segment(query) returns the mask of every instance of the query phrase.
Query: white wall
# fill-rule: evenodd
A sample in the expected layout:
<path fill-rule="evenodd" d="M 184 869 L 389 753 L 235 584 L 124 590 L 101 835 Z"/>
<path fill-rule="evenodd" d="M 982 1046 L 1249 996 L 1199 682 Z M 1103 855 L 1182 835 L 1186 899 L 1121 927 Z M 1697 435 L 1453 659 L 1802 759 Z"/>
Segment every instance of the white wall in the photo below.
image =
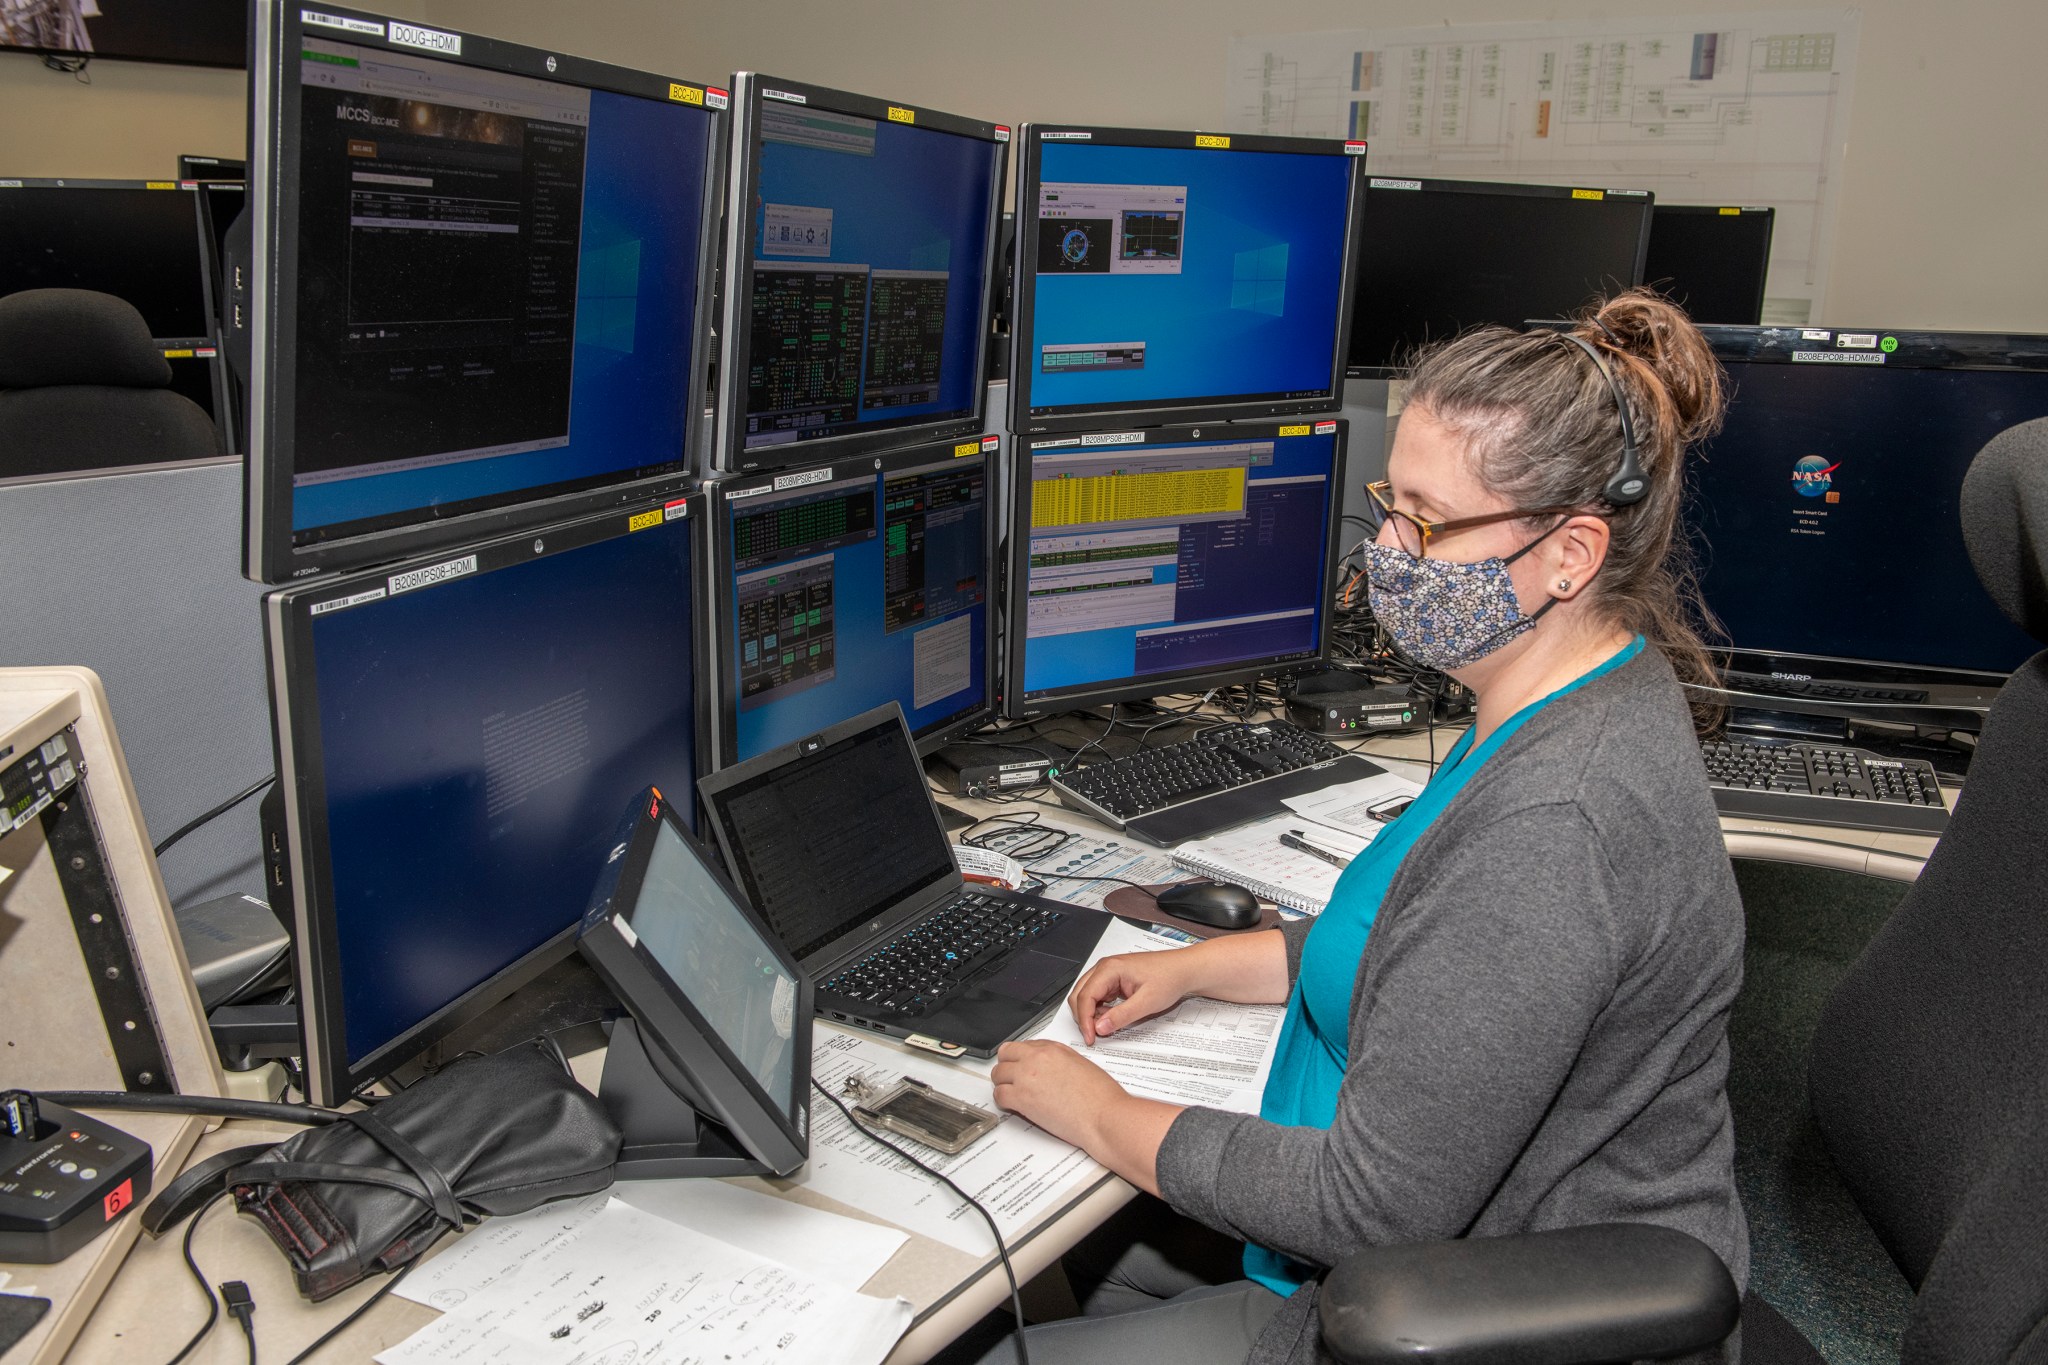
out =
<path fill-rule="evenodd" d="M 965 0 L 400 0 L 385 7 L 433 22 L 703 80 L 748 67 L 1014 123 L 1034 118 L 1174 127 L 1220 127 L 1226 47 L 1234 34 L 1425 24 L 1805 9 L 1789 2 L 1719 6 L 1663 0 L 1566 7 L 1535 0 L 1474 0 L 1453 14 L 1426 0 L 1286 0 L 1255 6 L 1227 0 L 1039 0 L 1027 5 Z M 2038 0 L 1866 0 L 1827 321 L 1887 326 L 2048 332 L 2048 254 L 2040 246 L 2048 219 L 2048 158 L 2040 149 L 2037 63 L 2048 47 L 2048 5 Z M 106 62 L 92 66 L 90 88 L 43 69 L 33 57 L 0 53 L 0 175 L 156 176 L 168 173 L 179 151 L 235 154 L 243 144 L 240 74 Z"/>

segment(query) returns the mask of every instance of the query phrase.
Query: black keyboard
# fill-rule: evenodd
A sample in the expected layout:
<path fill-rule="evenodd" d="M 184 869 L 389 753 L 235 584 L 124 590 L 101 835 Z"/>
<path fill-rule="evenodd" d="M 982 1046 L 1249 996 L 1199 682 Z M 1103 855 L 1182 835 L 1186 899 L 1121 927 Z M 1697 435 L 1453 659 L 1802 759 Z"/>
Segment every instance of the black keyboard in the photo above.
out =
<path fill-rule="evenodd" d="M 877 1015 L 923 1013 L 959 989 L 1021 940 L 1036 937 L 1064 917 L 1063 912 L 1044 905 L 965 892 L 923 919 L 905 933 L 854 962 L 820 985 L 819 989 L 861 1002 Z"/>
<path fill-rule="evenodd" d="M 1932 764 L 1918 759 L 1889 759 L 1863 750 L 1801 742 L 1730 738 L 1702 743 L 1702 750 L 1717 809 L 1728 815 L 1883 831 L 1939 835 L 1949 820 Z"/>
<path fill-rule="evenodd" d="M 1128 829 L 1153 842 L 1168 845 L 1282 809 L 1280 799 L 1382 771 L 1319 736 L 1280 721 L 1221 725 L 1184 741 L 1058 774 L 1051 783 L 1064 803 L 1118 829 Z"/>
<path fill-rule="evenodd" d="M 1727 689 L 1746 693 L 1828 700 L 1925 704 L 1930 700 L 1926 690 L 1870 687 L 1834 682 L 1788 678 L 1762 674 L 1730 671 L 1722 679 Z"/>

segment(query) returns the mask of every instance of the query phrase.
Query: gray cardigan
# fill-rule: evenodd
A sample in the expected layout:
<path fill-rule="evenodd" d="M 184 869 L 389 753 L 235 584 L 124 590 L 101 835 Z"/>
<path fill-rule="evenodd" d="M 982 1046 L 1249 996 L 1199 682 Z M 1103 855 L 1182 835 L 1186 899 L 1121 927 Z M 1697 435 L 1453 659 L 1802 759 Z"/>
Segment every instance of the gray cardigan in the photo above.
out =
<path fill-rule="evenodd" d="M 1209 1226 L 1326 1268 L 1359 1246 L 1536 1230 L 1611 1220 L 1668 1224 L 1700 1238 L 1746 1284 L 1748 1233 L 1733 1181 L 1733 1131 L 1726 1095 L 1728 1013 L 1741 981 L 1743 914 L 1681 691 L 1663 657 L 1650 648 L 1629 663 L 1544 707 L 1489 758 L 1410 851 L 1391 883 L 1359 964 L 1349 1023 L 1349 1064 L 1331 1129 L 1283 1127 L 1251 1116 L 1191 1107 L 1173 1122 L 1157 1155 L 1159 1186 L 1170 1205 Z M 1314 1281 L 1292 1295 L 1260 1337 L 1251 1362 L 1307 1362 L 1318 1357 Z M 1310 921 L 1285 927 L 1291 980 Z"/>

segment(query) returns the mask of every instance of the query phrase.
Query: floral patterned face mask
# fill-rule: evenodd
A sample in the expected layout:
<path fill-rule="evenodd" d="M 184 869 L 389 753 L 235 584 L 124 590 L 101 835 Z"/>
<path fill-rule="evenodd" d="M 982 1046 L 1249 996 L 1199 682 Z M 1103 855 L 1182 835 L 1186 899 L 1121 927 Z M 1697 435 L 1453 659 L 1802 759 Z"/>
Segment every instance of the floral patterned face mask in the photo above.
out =
<path fill-rule="evenodd" d="M 1370 603 L 1374 616 L 1404 653 L 1423 667 L 1444 670 L 1460 668 L 1486 657 L 1526 632 L 1560 599 L 1550 598 L 1532 614 L 1524 614 L 1507 567 L 1563 525 L 1562 521 L 1508 557 L 1493 557 L 1470 563 L 1414 557 L 1401 548 L 1368 542 L 1363 546 Z"/>

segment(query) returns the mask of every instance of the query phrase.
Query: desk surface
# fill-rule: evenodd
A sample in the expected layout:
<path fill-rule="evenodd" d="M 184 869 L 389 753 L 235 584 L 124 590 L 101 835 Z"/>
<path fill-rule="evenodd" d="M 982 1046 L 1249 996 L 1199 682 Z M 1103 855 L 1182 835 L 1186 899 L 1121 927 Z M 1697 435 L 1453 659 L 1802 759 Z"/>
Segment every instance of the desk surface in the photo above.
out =
<path fill-rule="evenodd" d="M 155 1243 L 144 1237 L 84 1328 L 68 1359 L 94 1363 L 170 1357 L 203 1319 L 204 1309 L 174 1236 Z M 319 1306 L 307 1304 L 297 1296 L 282 1258 L 254 1222 L 216 1208 L 195 1237 L 195 1256 L 211 1282 L 243 1278 L 254 1292 L 260 1359 L 285 1360 L 356 1309 L 377 1287 L 371 1283 Z M 1007 1282 L 994 1255 L 981 1258 L 915 1235 L 865 1286 L 866 1293 L 907 1298 L 918 1311 L 912 1327 L 889 1358 L 892 1365 L 923 1361 L 1008 1297 Z M 1789 861 L 1908 880 L 1915 877 L 1935 842 L 1932 838 L 1723 818 L 1723 830 L 1732 856 Z M 1133 1195 L 1130 1186 L 1098 1168 L 1057 1211 L 1010 1246 L 1020 1283 L 1039 1273 Z M 364 1360 L 408 1336 L 438 1316 L 430 1309 L 392 1296 L 336 1340 L 333 1359 Z M 1374 737 L 1356 750 L 1426 774 L 1431 739 L 1419 734 Z M 194 1155 L 194 1161 L 234 1145 L 289 1136 L 293 1128 L 235 1121 L 204 1137 Z M 247 1351 L 236 1325 L 225 1318 L 190 1359 L 202 1365 L 241 1365 Z M 871 1215 L 834 1204 L 799 1187 L 749 1178 L 738 1183 L 873 1222 Z M 1014 812 L 1018 806 L 949 798 L 947 803 L 978 817 Z M 577 1070 L 594 1086 L 601 1053 L 577 1061 Z M 1455 730 L 1440 730 L 1434 739 L 1439 755 L 1455 740 Z M 1079 812 L 1063 811 L 1067 823 L 1089 824 Z"/>

